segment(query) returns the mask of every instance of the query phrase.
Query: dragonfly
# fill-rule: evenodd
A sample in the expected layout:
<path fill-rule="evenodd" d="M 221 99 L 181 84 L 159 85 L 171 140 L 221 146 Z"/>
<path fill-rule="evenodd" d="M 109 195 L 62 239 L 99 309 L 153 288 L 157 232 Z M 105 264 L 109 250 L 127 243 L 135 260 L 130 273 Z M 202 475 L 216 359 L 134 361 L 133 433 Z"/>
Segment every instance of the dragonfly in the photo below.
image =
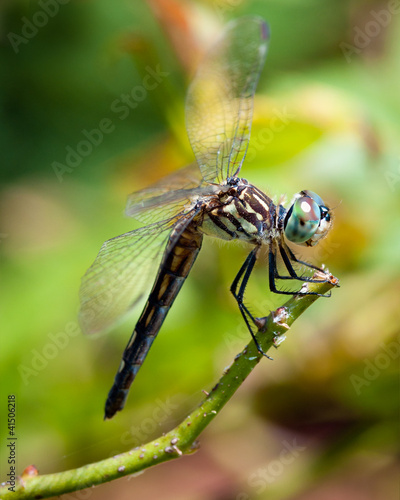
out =
<path fill-rule="evenodd" d="M 331 212 L 318 195 L 306 189 L 295 195 L 290 207 L 286 209 L 239 175 L 248 148 L 252 123 L 254 94 L 265 59 L 269 40 L 269 27 L 260 17 L 248 16 L 230 22 L 200 64 L 187 92 L 185 112 L 187 131 L 196 162 L 129 196 L 126 207 L 126 214 L 137 219 L 144 226 L 106 241 L 102 246 L 94 262 L 83 277 L 80 290 L 81 307 L 79 317 L 84 333 L 97 333 L 109 329 L 128 312 L 142 297 L 151 277 L 155 275 L 153 287 L 124 352 L 121 363 L 105 404 L 105 419 L 109 419 L 124 408 L 130 387 L 200 251 L 204 235 L 227 240 L 241 240 L 251 245 L 251 250 L 233 281 L 230 289 L 258 350 L 266 356 L 255 337 L 257 321 L 244 302 L 245 289 L 262 247 L 268 251 L 269 290 L 277 294 L 293 295 L 316 294 L 303 287 L 295 292 L 282 289 L 278 284 L 288 280 L 304 282 L 330 281 L 326 271 L 297 258 L 287 243 L 313 247 L 326 236 L 332 224 Z M 298 274 L 295 269 L 299 265 L 323 273 L 321 280 Z M 278 258 L 282 260 L 287 273 L 278 274 Z"/>

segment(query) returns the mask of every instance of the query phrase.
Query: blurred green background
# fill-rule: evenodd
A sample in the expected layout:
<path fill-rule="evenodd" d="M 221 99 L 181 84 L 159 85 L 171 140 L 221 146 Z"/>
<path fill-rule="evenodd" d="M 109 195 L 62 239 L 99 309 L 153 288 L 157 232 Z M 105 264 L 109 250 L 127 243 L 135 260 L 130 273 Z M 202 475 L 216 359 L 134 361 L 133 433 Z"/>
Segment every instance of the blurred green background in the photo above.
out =
<path fill-rule="evenodd" d="M 263 16 L 271 26 L 270 52 L 258 86 L 250 151 L 242 175 L 274 197 L 310 188 L 334 208 L 334 227 L 328 238 L 312 251 L 298 253 L 318 265 L 324 262 L 342 283 L 329 300 L 320 299 L 296 323 L 271 361 L 263 360 L 220 415 L 202 435 L 199 453 L 155 468 L 136 478 L 127 478 L 65 498 L 218 499 L 396 499 L 399 494 L 399 406 L 400 96 L 400 2 L 393 1 L 307 0 L 119 1 L 95 0 L 59 2 L 4 1 L 0 7 L 0 120 L 1 388 L 1 481 L 8 471 L 6 440 L 7 395 L 15 394 L 17 401 L 18 473 L 32 463 L 44 474 L 84 465 L 141 444 L 172 428 L 202 399 L 202 389 L 210 389 L 223 370 L 250 339 L 228 289 L 247 252 L 245 247 L 207 240 L 133 387 L 125 410 L 111 421 L 103 422 L 103 405 L 140 307 L 111 334 L 95 338 L 82 336 L 76 323 L 80 278 L 94 259 L 103 241 L 138 226 L 136 222 L 122 217 L 126 195 L 193 161 L 184 125 L 184 93 L 199 56 L 230 19 L 251 13 Z M 285 302 L 268 291 L 266 262 L 259 265 L 246 294 L 256 314 L 264 314 Z M 127 113 L 116 111 L 120 97 L 143 83 L 145 75 L 160 68 L 159 84 Z M 113 125 L 90 150 L 63 171 L 67 154 L 106 119 Z"/>

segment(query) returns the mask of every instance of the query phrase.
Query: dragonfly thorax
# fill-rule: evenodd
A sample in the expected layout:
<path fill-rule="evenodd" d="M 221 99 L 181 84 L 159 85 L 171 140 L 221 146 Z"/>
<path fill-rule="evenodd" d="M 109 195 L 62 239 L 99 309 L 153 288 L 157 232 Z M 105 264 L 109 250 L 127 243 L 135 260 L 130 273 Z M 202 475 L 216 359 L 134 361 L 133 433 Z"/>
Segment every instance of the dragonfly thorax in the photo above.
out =
<path fill-rule="evenodd" d="M 231 182 L 219 193 L 213 196 L 207 201 L 202 225 L 199 229 L 205 234 L 226 240 L 241 239 L 256 244 L 268 243 L 274 230 L 275 216 L 276 211 L 275 206 L 271 199 L 245 179 L 235 179 L 235 182 Z"/>

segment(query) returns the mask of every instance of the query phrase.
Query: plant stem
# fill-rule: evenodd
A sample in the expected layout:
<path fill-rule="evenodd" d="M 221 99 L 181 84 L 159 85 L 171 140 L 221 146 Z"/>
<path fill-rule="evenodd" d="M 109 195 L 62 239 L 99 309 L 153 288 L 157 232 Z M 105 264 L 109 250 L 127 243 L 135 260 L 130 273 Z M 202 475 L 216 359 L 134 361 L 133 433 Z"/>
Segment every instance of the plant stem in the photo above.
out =
<path fill-rule="evenodd" d="M 34 467 L 27 468 L 15 483 L 14 491 L 9 490 L 10 484 L 3 484 L 0 488 L 0 500 L 36 499 L 47 498 L 79 490 L 110 481 L 128 475 L 136 473 L 156 464 L 177 458 L 183 454 L 189 454 L 197 449 L 196 439 L 203 430 L 215 417 L 240 386 L 263 356 L 257 349 L 253 340 L 235 358 L 230 367 L 225 370 L 219 381 L 198 407 L 182 422 L 168 433 L 139 447 L 113 457 L 75 469 L 47 475 L 39 475 Z M 319 295 L 297 295 L 289 299 L 286 304 L 264 318 L 260 318 L 257 339 L 265 354 L 276 341 L 279 336 L 287 332 L 294 321 L 317 299 Z M 306 289 L 323 295 L 339 283 L 331 274 L 328 283 L 308 284 Z"/>

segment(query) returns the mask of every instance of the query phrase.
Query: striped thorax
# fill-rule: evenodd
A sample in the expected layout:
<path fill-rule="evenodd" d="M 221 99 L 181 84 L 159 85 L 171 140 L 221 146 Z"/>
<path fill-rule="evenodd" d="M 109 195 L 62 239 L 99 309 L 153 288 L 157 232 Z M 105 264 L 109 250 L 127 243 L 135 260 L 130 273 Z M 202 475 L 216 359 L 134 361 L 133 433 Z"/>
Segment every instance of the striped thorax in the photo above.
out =
<path fill-rule="evenodd" d="M 226 185 L 222 187 L 221 192 L 213 196 L 207 201 L 203 223 L 198 229 L 205 234 L 227 240 L 239 239 L 255 244 L 269 243 L 276 218 L 276 208 L 271 199 L 245 179 L 234 178 L 228 180 Z"/>

